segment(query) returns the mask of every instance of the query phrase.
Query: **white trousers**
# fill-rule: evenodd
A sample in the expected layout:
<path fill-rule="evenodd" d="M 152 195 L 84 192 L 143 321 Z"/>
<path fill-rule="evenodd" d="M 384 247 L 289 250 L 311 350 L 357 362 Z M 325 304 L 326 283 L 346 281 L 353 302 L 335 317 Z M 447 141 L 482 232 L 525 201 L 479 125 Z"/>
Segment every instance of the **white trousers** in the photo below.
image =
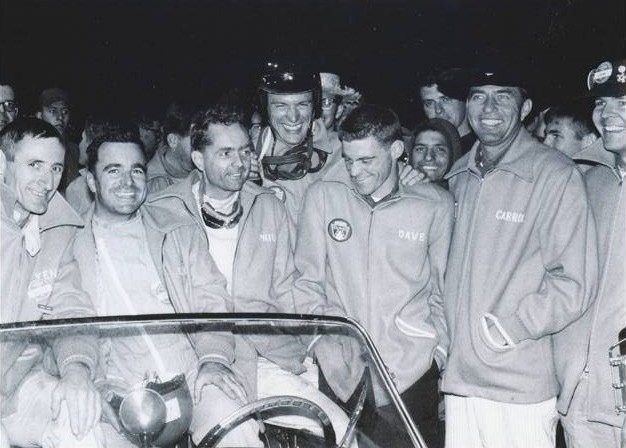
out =
<path fill-rule="evenodd" d="M 558 420 L 558 415 L 556 409 L 556 397 L 536 404 L 515 404 L 498 402 L 482 398 L 445 395 L 446 437 L 445 444 L 446 448 L 553 448 L 555 444 L 556 425 Z"/>
<path fill-rule="evenodd" d="M 349 419 L 344 411 L 324 394 L 318 390 L 318 370 L 309 357 L 304 361 L 307 371 L 300 375 L 296 375 L 259 356 L 257 375 L 258 399 L 281 395 L 291 395 L 307 399 L 315 403 L 323 409 L 330 419 L 336 434 L 337 444 L 341 441 L 346 431 Z M 323 435 L 321 426 L 317 420 L 302 416 L 291 415 L 282 417 L 275 417 L 267 421 L 282 426 L 306 429 L 319 436 Z M 357 442 L 353 441 L 351 446 L 355 447 Z"/>

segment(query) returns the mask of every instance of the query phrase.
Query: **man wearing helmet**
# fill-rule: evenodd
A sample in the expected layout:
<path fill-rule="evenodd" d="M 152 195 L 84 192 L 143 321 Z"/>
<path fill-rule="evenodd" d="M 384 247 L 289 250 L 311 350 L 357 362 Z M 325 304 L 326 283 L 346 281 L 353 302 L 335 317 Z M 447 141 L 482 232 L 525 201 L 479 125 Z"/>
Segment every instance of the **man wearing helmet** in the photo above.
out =
<path fill-rule="evenodd" d="M 291 234 L 295 235 L 297 221 L 306 189 L 314 182 L 323 177 L 330 168 L 341 160 L 341 144 L 338 139 L 334 140 L 330 139 L 322 117 L 322 88 L 319 74 L 293 65 L 285 67 L 270 62 L 259 86 L 261 109 L 269 125 L 261 132 L 260 145 L 256 150 L 260 164 L 259 170 L 265 186 L 273 190 L 277 197 L 285 204 L 290 223 Z M 401 182 L 408 184 L 414 183 L 423 176 L 405 165 L 401 173 Z"/>

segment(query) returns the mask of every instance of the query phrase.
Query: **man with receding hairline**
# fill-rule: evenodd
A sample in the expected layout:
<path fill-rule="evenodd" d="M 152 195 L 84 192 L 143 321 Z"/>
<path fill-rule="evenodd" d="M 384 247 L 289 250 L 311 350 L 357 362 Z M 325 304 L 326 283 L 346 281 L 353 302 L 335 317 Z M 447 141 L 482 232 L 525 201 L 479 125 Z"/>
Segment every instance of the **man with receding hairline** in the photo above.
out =
<path fill-rule="evenodd" d="M 6 160 L 5 178 L 1 185 L 1 282 L 0 319 L 2 323 L 91 316 L 95 315 L 89 296 L 79 288 L 80 275 L 69 248 L 77 230 L 84 223 L 57 192 L 64 166 L 65 149 L 58 131 L 43 121 L 31 118 L 20 118 L 5 126 L 0 133 L 0 145 Z M 93 384 L 98 354 L 95 337 L 74 336 L 38 342 L 24 341 L 5 342 L 1 343 L 0 386 L 1 406 L 0 417 L 2 436 L 13 445 L 25 446 L 98 447 L 93 435 L 100 417 L 100 397 Z M 56 363 L 59 372 L 47 368 Z"/>

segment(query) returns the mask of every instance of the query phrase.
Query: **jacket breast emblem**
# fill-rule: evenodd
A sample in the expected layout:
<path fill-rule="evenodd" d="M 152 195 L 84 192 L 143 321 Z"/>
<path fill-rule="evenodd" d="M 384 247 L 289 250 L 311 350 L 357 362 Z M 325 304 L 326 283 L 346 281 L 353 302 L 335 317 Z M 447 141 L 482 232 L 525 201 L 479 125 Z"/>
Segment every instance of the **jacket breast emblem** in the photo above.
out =
<path fill-rule="evenodd" d="M 328 225 L 328 232 L 332 239 L 336 241 L 341 242 L 348 240 L 351 236 L 352 232 L 352 228 L 350 224 L 344 219 L 337 218 L 330 221 Z"/>

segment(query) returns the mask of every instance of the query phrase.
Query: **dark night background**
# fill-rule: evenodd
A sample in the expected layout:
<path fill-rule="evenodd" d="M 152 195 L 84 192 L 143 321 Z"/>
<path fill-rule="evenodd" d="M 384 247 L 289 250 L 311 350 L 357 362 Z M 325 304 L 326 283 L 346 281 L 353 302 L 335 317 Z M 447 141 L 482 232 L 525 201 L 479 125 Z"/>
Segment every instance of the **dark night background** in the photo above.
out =
<path fill-rule="evenodd" d="M 368 100 L 393 106 L 407 125 L 420 118 L 415 100 L 417 76 L 435 66 L 474 66 L 497 58 L 516 59 L 525 73 L 543 88 L 535 94 L 552 97 L 575 95 L 584 89 L 586 72 L 600 61 L 616 55 L 626 56 L 625 0 L 494 0 L 384 1 L 188 0 L 67 1 L 0 0 L 0 68 L 2 77 L 10 79 L 16 88 L 23 112 L 33 111 L 40 90 L 54 85 L 68 89 L 72 98 L 74 126 L 79 127 L 83 113 L 96 107 L 109 106 L 124 112 L 145 104 L 160 110 L 173 97 L 211 98 L 235 86 L 254 87 L 262 63 L 273 57 L 303 57 L 321 70 L 338 72 L 344 82 L 360 89 Z"/>

